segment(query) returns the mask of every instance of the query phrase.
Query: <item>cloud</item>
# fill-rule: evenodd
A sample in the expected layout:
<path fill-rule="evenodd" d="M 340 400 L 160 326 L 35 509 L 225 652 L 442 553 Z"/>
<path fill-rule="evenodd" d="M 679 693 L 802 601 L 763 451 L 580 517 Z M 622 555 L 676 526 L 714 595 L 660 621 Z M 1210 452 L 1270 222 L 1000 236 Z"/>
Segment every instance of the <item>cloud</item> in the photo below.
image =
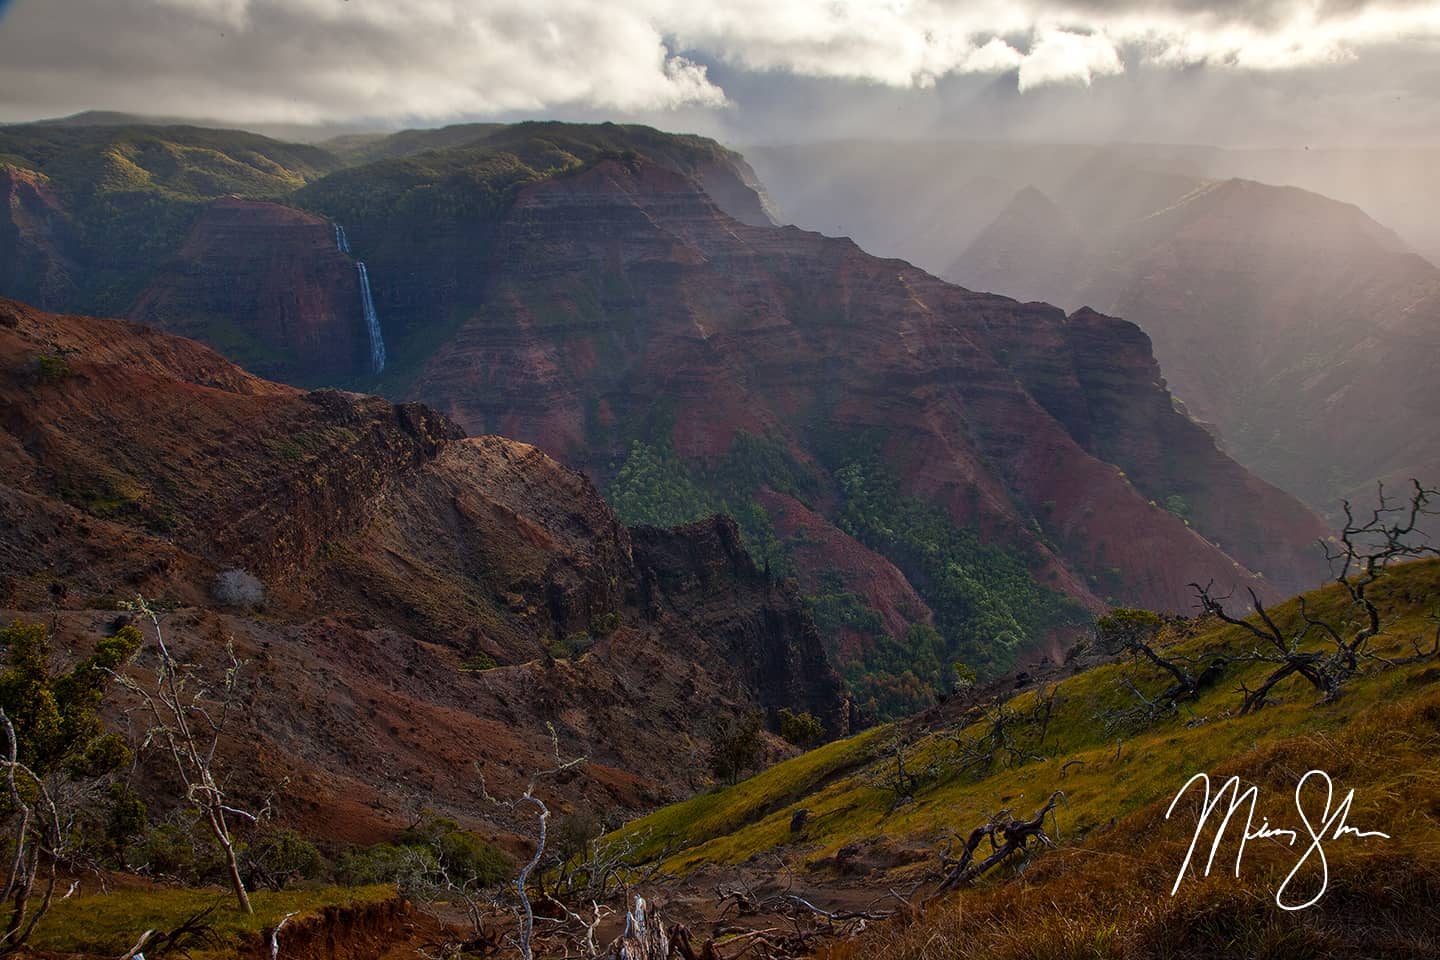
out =
<path fill-rule="evenodd" d="M 241 122 L 387 121 L 401 123 L 544 111 L 608 111 L 627 114 L 688 108 L 721 109 L 731 102 L 709 68 L 856 81 L 887 88 L 926 90 L 947 77 L 1016 73 L 1022 93 L 1057 84 L 1084 87 L 1140 64 L 1162 70 L 1281 71 L 1339 65 L 1383 44 L 1440 42 L 1440 5 L 1424 0 L 1018 0 L 616 0 L 406 0 L 18 0 L 0 26 L 0 118 L 14 119 L 91 107 L 214 117 Z"/>
<path fill-rule="evenodd" d="M 1030 52 L 1020 63 L 1017 88 L 1023 93 L 1033 88 L 1052 84 L 1074 84 L 1089 86 L 1095 76 L 1117 75 L 1125 71 L 1119 54 L 1111 40 L 1102 33 L 1085 34 L 1061 30 L 1048 30 L 1038 36 Z"/>

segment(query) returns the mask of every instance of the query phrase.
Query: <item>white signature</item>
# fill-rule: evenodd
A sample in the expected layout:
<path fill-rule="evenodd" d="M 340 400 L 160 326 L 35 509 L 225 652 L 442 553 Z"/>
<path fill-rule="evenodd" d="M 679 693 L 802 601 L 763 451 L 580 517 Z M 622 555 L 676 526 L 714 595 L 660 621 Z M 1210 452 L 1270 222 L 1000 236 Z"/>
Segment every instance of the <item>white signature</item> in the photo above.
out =
<path fill-rule="evenodd" d="M 1300 778 L 1295 791 L 1295 805 L 1307 835 L 1305 851 L 1276 891 L 1275 902 L 1281 909 L 1291 911 L 1302 910 L 1318 902 L 1328 888 L 1329 874 L 1323 843 L 1349 835 L 1358 838 L 1389 838 L 1388 834 L 1378 831 L 1365 831 L 1349 826 L 1347 822 L 1354 796 L 1352 788 L 1332 810 L 1334 790 L 1330 776 L 1324 771 L 1313 769 Z M 1299 831 L 1272 827 L 1265 817 L 1258 827 L 1253 826 L 1259 789 L 1254 785 L 1242 790 L 1239 777 L 1231 776 L 1212 797 L 1210 776 L 1199 773 L 1189 779 L 1176 794 L 1165 814 L 1168 821 L 1183 796 L 1197 783 L 1203 784 L 1204 796 L 1195 832 L 1171 891 L 1173 897 L 1186 876 L 1207 822 L 1229 795 L 1228 806 L 1216 829 L 1203 874 L 1208 877 L 1230 820 L 1248 802 L 1248 809 L 1235 860 L 1235 875 L 1238 879 L 1246 842 L 1253 839 L 1284 839 L 1292 848 L 1302 838 Z M 1319 888 L 1305 902 L 1293 903 L 1286 895 L 1296 877 L 1311 858 L 1318 858 Z M 1302 798 L 1305 786 L 1313 777 L 1323 782 L 1324 804 L 1313 821 Z"/>

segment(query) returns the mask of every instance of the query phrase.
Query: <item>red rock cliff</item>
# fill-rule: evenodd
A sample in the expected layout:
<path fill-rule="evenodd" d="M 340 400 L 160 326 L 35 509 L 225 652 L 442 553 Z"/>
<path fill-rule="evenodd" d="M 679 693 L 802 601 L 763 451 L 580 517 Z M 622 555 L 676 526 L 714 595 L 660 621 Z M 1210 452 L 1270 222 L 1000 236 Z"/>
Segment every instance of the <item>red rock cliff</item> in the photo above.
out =
<path fill-rule="evenodd" d="M 1019 544 L 1043 560 L 1038 575 L 1089 604 L 1104 596 L 1165 609 L 1188 609 L 1190 581 L 1253 582 L 1258 570 L 1281 591 L 1314 583 L 1315 569 L 1297 557 L 1325 528 L 1313 514 L 1231 463 L 1175 410 L 1150 357 L 1128 323 L 1077 316 L 950 286 L 902 262 L 872 258 L 847 241 L 797 230 L 746 226 L 722 214 L 691 180 L 643 162 L 605 161 L 578 175 L 526 187 L 500 226 L 489 259 L 473 266 L 489 278 L 484 301 L 427 365 L 414 392 L 471 428 L 511 433 L 603 474 L 614 455 L 595 425 L 636 423 L 661 404 L 673 413 L 675 450 L 701 464 L 725 451 L 738 429 L 781 437 L 803 461 L 829 437 L 869 430 L 884 436 L 884 456 L 909 493 L 943 504 L 956 519 L 994 541 Z M 1191 526 L 1161 507 L 1168 481 L 1155 462 L 1175 463 L 1212 483 Z M 1122 427 L 1117 415 L 1139 409 Z"/>
<path fill-rule="evenodd" d="M 130 318 L 168 331 L 204 340 L 261 373 L 291 382 L 323 383 L 349 378 L 366 370 L 369 343 L 354 260 L 337 249 L 333 224 L 320 217 L 285 205 L 223 197 L 208 204 L 196 219 L 181 249 L 157 277 L 152 278 L 129 311 Z"/>

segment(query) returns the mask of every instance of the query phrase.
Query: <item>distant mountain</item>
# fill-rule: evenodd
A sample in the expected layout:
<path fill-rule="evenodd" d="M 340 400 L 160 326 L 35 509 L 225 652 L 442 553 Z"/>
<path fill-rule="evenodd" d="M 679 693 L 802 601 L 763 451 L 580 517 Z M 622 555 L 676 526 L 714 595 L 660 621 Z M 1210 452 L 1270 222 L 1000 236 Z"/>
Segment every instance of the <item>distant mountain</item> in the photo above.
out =
<path fill-rule="evenodd" d="M 746 147 L 744 152 L 770 190 L 783 221 L 827 233 L 850 236 L 870 253 L 904 258 L 933 272 L 941 272 L 991 223 L 1014 194 L 1029 185 L 1056 199 L 1078 181 L 1100 185 L 1093 195 L 1097 204 L 1112 193 L 1100 183 L 1111 178 L 1205 180 L 1239 178 L 1297 186 L 1356 205 L 1400 234 L 1407 244 L 1435 262 L 1440 262 L 1440 223 L 1426 199 L 1440 194 L 1440 148 L 1228 149 L 1193 145 L 1091 144 L 1024 142 L 871 140 Z"/>
<path fill-rule="evenodd" d="M 748 711 L 809 710 L 832 736 L 846 732 L 851 711 L 798 594 L 754 566 L 730 521 L 716 518 L 678 530 L 625 529 L 586 479 L 524 443 L 494 437 L 464 438 L 454 424 L 423 406 L 328 390 L 308 393 L 254 377 L 199 344 L 123 322 L 51 315 L 0 299 L 0 608 L 4 617 L 57 623 L 57 646 L 88 647 L 115 626 L 116 603 L 142 592 L 160 605 L 169 642 L 183 660 L 220 670 L 228 637 L 243 659 L 244 704 L 226 748 L 233 789 L 242 801 L 261 799 L 287 777 L 282 819 L 321 837 L 367 843 L 404 825 L 418 803 L 472 823 L 493 815 L 475 804 L 475 764 L 494 789 L 512 789 L 547 760 L 550 722 L 569 751 L 590 757 L 584 773 L 556 786 L 566 803 L 612 814 L 692 792 L 708 779 L 691 754 L 716 725 Z M 260 613 L 226 606 L 211 591 L 218 573 L 245 569 L 263 584 L 266 602 Z"/>
<path fill-rule="evenodd" d="M 1189 183 L 1186 191 L 1161 201 L 1143 215 L 1102 218 L 1093 212 L 1079 233 L 1067 226 L 1071 214 L 1053 213 L 1048 220 L 1007 211 L 948 269 L 947 276 L 964 285 L 1024 294 L 1035 286 L 1026 252 L 1042 251 L 1037 273 L 1047 278 L 1045 293 L 1063 304 L 1087 304 L 1131 318 L 1149 333 L 1170 386 L 1193 414 L 1214 425 L 1227 451 L 1263 476 L 1327 512 L 1335 512 L 1342 496 L 1368 503 L 1377 479 L 1393 484 L 1440 475 L 1440 438 L 1430 422 L 1440 405 L 1440 270 L 1409 250 L 1399 238 L 1355 207 L 1297 189 L 1233 180 Z M 1092 193 L 1077 186 L 1067 207 Z M 1024 205 L 1035 206 L 1034 191 L 1024 191 Z"/>
<path fill-rule="evenodd" d="M 948 270 L 948 276 L 963 278 L 972 289 L 1002 292 L 1023 301 L 1039 301 L 1067 305 L 1072 302 L 1079 259 L 1076 253 L 1084 247 L 1085 241 L 1074 218 L 1046 195 L 1033 186 L 1021 190 Z"/>
<path fill-rule="evenodd" d="M 363 140 L 384 138 L 388 133 L 376 132 L 369 126 L 346 123 L 340 124 L 263 123 L 237 124 L 202 118 L 137 114 L 114 111 L 90 110 L 64 116 L 0 125 L 0 131 L 7 127 L 30 126 L 83 127 L 116 126 L 185 126 L 207 128 L 217 130 L 241 130 L 288 142 L 312 144 L 353 138 Z"/>
<path fill-rule="evenodd" d="M 180 251 L 189 229 L 207 203 L 230 194 L 275 198 L 341 166 L 337 159 L 316 147 L 278 142 L 252 133 L 188 127 L 59 125 L 28 125 L 0 128 L 0 190 L 11 202 L 0 213 L 0 261 L 24 262 L 27 267 L 0 274 L 6 281 L 0 293 L 50 308 L 114 315 L 127 313 L 150 277 Z"/>
<path fill-rule="evenodd" d="M 117 111 L 97 110 L 87 110 L 68 115 L 7 124 L 0 124 L 0 128 L 19 126 L 54 127 L 127 126 L 175 126 L 179 125 L 196 126 L 219 126 L 196 121 L 191 118 L 136 114 Z"/>

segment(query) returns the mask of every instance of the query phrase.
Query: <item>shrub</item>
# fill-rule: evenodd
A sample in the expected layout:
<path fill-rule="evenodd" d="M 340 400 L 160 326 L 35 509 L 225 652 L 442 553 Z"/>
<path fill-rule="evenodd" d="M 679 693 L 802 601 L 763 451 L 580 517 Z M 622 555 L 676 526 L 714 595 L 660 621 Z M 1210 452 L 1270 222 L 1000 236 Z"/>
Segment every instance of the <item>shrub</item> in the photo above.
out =
<path fill-rule="evenodd" d="M 216 600 L 223 605 L 248 610 L 263 608 L 265 604 L 265 590 L 260 580 L 242 569 L 237 568 L 224 571 L 217 576 L 212 592 Z"/>
<path fill-rule="evenodd" d="M 1113 655 L 1153 641 L 1164 625 L 1163 617 L 1151 611 L 1137 608 L 1114 607 L 1096 620 L 1096 631 L 1106 652 Z"/>
<path fill-rule="evenodd" d="M 478 886 L 491 886 L 506 880 L 512 875 L 514 866 L 509 857 L 474 832 L 463 830 L 455 821 L 444 818 L 430 817 L 401 834 L 402 845 L 427 851 L 443 867 L 453 880 L 473 879 Z"/>
<path fill-rule="evenodd" d="M 147 807 L 140 795 L 124 783 L 116 782 L 110 785 L 107 792 L 108 809 L 104 828 L 103 847 L 108 856 L 123 869 L 127 867 L 126 849 L 135 838 L 143 836 L 149 825 Z"/>
<path fill-rule="evenodd" d="M 461 670 L 468 672 L 480 672 L 496 668 L 499 664 L 494 657 L 482 652 L 476 652 L 461 662 Z"/>
<path fill-rule="evenodd" d="M 342 851 L 335 859 L 335 879 L 340 884 L 353 887 L 369 886 L 384 883 L 393 883 L 405 871 L 407 864 L 407 848 L 385 843 L 363 848 L 352 848 Z"/>
<path fill-rule="evenodd" d="M 738 782 L 742 774 L 755 767 L 759 760 L 761 749 L 761 728 L 760 717 L 754 713 L 717 723 L 712 730 L 710 750 L 708 758 L 710 769 L 715 778 L 733 784 Z"/>
<path fill-rule="evenodd" d="M 195 811 L 172 814 L 169 820 L 151 825 L 137 845 L 133 856 L 137 871 L 155 877 L 175 880 L 188 886 L 221 879 L 225 866 L 217 848 L 196 826 L 194 821 Z"/>
<path fill-rule="evenodd" d="M 1174 494 L 1165 498 L 1164 509 L 1189 524 L 1192 518 L 1192 507 L 1186 498 L 1178 494 Z"/>
<path fill-rule="evenodd" d="M 820 720 L 808 711 L 795 712 L 787 708 L 781 708 L 778 713 L 780 734 L 787 741 L 796 746 L 803 746 L 819 739 L 825 731 Z"/>
<path fill-rule="evenodd" d="M 41 380 L 47 382 L 57 381 L 69 376 L 71 372 L 68 362 L 63 355 L 56 353 L 42 353 L 37 358 L 37 369 Z"/>
<path fill-rule="evenodd" d="M 598 614 L 592 617 L 589 622 L 589 632 L 596 637 L 604 637 L 615 631 L 620 625 L 620 615 L 616 612 L 612 611 L 604 614 Z"/>
<path fill-rule="evenodd" d="M 286 828 L 270 829 L 249 844 L 246 850 L 242 868 L 247 875 L 246 884 L 251 887 L 262 884 L 274 890 L 280 890 L 298 880 L 311 880 L 319 877 L 324 867 L 324 861 L 316 846 L 296 831 Z"/>
<path fill-rule="evenodd" d="M 557 660 L 574 660 L 578 659 L 591 649 L 595 643 L 594 638 L 589 634 L 582 632 L 577 632 L 569 635 L 563 639 L 550 640 L 545 644 L 545 648 L 550 657 Z"/>

